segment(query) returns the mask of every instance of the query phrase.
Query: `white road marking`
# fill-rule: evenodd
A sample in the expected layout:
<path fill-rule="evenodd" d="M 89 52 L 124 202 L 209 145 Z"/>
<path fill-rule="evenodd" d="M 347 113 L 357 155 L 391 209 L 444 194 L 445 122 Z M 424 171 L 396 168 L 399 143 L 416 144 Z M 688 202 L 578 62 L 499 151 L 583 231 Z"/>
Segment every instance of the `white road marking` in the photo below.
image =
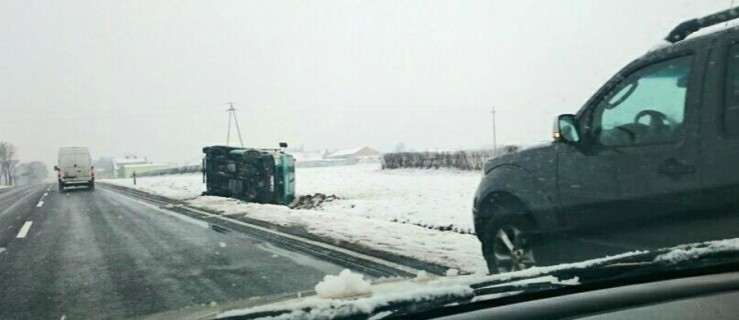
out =
<path fill-rule="evenodd" d="M 0 247 L 0 253 L 4 253 L 2 252 L 6 251 L 6 248 L 4 247 Z"/>
<path fill-rule="evenodd" d="M 36 207 L 40 207 L 39 208 L 43 206 L 44 202 L 43 200 L 40 200 L 37 205 Z"/>
<path fill-rule="evenodd" d="M 32 225 L 32 221 L 26 221 L 20 230 L 17 236 L 17 238 L 25 238 L 30 229 L 31 225 Z"/>
<path fill-rule="evenodd" d="M 43 198 L 44 197 L 48 196 L 48 192 L 47 192 L 43 194 Z"/>

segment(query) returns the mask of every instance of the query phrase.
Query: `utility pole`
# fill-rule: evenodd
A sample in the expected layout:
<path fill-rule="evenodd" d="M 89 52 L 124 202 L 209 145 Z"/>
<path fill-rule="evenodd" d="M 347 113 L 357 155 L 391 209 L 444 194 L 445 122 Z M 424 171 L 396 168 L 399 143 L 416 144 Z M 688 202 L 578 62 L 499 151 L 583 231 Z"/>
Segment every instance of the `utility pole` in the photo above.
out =
<path fill-rule="evenodd" d="M 494 156 L 496 156 L 497 158 L 498 152 L 497 144 L 496 125 L 496 116 L 495 118 L 496 112 L 494 106 L 493 106 L 491 110 L 492 118 L 493 138 L 493 146 Z"/>
<path fill-rule="evenodd" d="M 227 141 L 226 145 L 228 146 L 230 142 L 231 120 L 233 118 L 236 128 L 239 140 L 241 147 L 244 147 L 241 134 L 236 115 L 236 110 L 234 106 L 234 102 L 227 102 L 226 104 L 230 106 L 226 111 L 230 112 L 229 113 L 228 127 L 227 136 Z"/>

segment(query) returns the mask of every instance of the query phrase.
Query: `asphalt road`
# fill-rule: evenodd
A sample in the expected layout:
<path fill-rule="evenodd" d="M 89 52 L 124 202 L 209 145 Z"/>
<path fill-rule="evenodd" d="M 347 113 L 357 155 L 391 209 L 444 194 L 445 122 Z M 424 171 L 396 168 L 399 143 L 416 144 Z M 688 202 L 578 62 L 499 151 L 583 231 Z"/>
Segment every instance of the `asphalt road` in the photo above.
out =
<path fill-rule="evenodd" d="M 40 185 L 0 191 L 0 319 L 95 319 L 136 317 L 186 307 L 281 293 L 309 290 L 328 273 L 339 273 L 340 267 L 302 255 L 286 252 L 256 239 L 237 233 L 223 234 L 208 228 L 205 223 L 183 217 L 108 190 L 73 190 L 60 194 L 54 185 Z"/>

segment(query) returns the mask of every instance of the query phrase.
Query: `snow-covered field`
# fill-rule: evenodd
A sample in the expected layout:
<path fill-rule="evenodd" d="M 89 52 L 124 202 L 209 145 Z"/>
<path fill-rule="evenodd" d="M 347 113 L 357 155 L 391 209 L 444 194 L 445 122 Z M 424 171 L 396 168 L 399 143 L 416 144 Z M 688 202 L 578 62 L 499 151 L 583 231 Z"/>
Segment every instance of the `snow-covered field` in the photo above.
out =
<path fill-rule="evenodd" d="M 471 214 L 473 195 L 482 174 L 477 172 L 443 169 L 434 170 L 408 169 L 381 170 L 380 164 L 297 169 L 297 193 L 304 194 L 324 193 L 328 195 L 335 194 L 343 199 L 326 203 L 322 206 L 324 210 L 360 217 L 389 221 L 405 222 L 438 227 L 451 226 L 470 231 L 473 227 Z"/>
<path fill-rule="evenodd" d="M 342 199 L 324 203 L 320 209 L 308 210 L 292 210 L 283 206 L 251 204 L 232 199 L 199 195 L 204 189 L 201 174 L 194 174 L 148 177 L 139 178 L 135 187 L 140 190 L 180 200 L 185 200 L 192 206 L 218 211 L 228 215 L 241 215 L 278 224 L 304 227 L 310 232 L 323 237 L 355 243 L 375 249 L 416 258 L 469 272 L 485 272 L 485 265 L 478 240 L 475 235 L 433 230 L 418 225 L 438 227 L 453 226 L 458 229 L 468 230 L 472 228 L 471 210 L 473 193 L 480 178 L 480 173 L 451 170 L 423 170 L 409 169 L 381 170 L 378 164 L 317 168 L 297 168 L 297 194 L 334 194 Z M 101 181 L 134 188 L 131 179 Z"/>
<path fill-rule="evenodd" d="M 141 177 L 137 178 L 137 184 L 133 186 L 133 179 L 108 179 L 100 180 L 99 182 L 131 187 L 147 192 L 178 200 L 184 200 L 196 198 L 202 194 L 205 190 L 205 185 L 203 182 L 202 174 L 198 173 L 195 174 L 167 175 L 163 176 Z"/>

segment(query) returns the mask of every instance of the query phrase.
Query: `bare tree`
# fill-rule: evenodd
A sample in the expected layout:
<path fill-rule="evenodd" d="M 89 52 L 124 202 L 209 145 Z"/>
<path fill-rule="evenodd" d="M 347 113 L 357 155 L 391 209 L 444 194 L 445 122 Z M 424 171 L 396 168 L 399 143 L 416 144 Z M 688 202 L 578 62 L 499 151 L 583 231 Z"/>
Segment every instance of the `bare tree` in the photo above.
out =
<path fill-rule="evenodd" d="M 15 166 L 17 165 L 18 161 L 14 159 L 16 154 L 17 150 L 16 146 L 10 143 L 6 142 L 0 142 L 0 180 L 6 185 L 12 185 L 14 181 L 15 173 Z"/>
<path fill-rule="evenodd" d="M 7 147 L 8 143 L 4 142 L 0 142 L 0 184 L 4 185 L 8 184 L 6 182 L 6 172 L 4 163 L 5 163 L 4 159 L 6 158 L 7 152 Z"/>

